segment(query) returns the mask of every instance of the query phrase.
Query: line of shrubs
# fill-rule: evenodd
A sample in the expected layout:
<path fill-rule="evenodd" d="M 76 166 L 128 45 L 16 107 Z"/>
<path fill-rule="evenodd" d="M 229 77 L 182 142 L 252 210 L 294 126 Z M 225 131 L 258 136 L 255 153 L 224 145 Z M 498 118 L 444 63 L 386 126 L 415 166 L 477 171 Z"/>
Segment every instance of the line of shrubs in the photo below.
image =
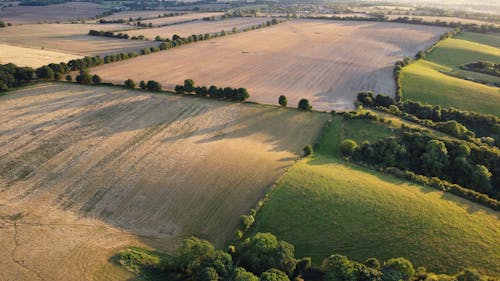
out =
<path fill-rule="evenodd" d="M 121 32 L 116 34 L 113 32 L 109 31 L 105 31 L 89 30 L 89 31 L 88 35 L 93 36 L 100 36 L 114 38 L 125 39 L 129 39 L 129 35 L 127 34 L 121 33 Z M 145 38 L 141 39 L 142 40 Z"/>
<path fill-rule="evenodd" d="M 500 147 L 500 118 L 492 115 L 487 115 L 450 108 L 442 108 L 437 105 L 430 105 L 410 100 L 406 100 L 397 102 L 387 95 L 375 95 L 371 92 L 360 92 L 357 97 L 357 102 L 367 107 L 371 107 L 400 117 L 406 120 L 440 131 L 458 138 L 474 142 L 478 144 L 485 144 Z"/>
<path fill-rule="evenodd" d="M 369 258 L 363 262 L 354 261 L 343 255 L 333 254 L 325 258 L 319 267 L 313 267 L 311 257 L 295 258 L 295 247 L 286 241 L 278 240 L 272 233 L 258 233 L 245 239 L 236 245 L 230 245 L 226 251 L 217 249 L 208 241 L 194 237 L 183 240 L 181 245 L 173 255 L 136 247 L 126 249 L 116 254 L 113 259 L 118 263 L 134 273 L 155 279 L 178 281 L 182 280 L 201 281 L 288 281 L 292 280 L 343 281 L 413 281 L 436 280 L 459 281 L 485 281 L 494 280 L 480 274 L 475 269 L 466 269 L 453 276 L 428 272 L 424 267 L 415 268 L 410 261 L 402 257 L 380 261 L 375 258 Z"/>
<path fill-rule="evenodd" d="M 187 13 L 165 13 L 157 16 L 145 17 L 141 17 L 125 19 L 114 19 L 110 20 L 102 19 L 99 20 L 98 23 L 103 24 L 124 24 L 135 21 L 139 22 L 143 20 L 147 20 L 161 18 L 172 17 L 182 15 Z"/>
<path fill-rule="evenodd" d="M 206 86 L 195 86 L 195 82 L 191 79 L 186 79 L 183 85 L 175 85 L 175 92 L 178 94 L 186 94 L 193 95 L 201 97 L 208 97 L 218 99 L 225 99 L 235 101 L 244 101 L 250 97 L 250 96 L 246 88 L 233 88 L 231 87 L 219 88 L 213 85 L 207 88 Z"/>

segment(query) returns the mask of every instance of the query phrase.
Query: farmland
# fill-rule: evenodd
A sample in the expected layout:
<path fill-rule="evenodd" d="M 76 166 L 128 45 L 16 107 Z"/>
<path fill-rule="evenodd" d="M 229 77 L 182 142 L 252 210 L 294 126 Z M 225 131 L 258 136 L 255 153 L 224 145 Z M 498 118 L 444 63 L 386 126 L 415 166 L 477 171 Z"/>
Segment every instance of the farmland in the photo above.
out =
<path fill-rule="evenodd" d="M 148 24 L 150 23 L 154 25 L 152 26 L 165 25 L 169 25 L 187 21 L 198 20 L 200 20 L 206 17 L 213 17 L 220 20 L 220 16 L 224 14 L 220 12 L 219 13 L 215 12 L 211 13 L 190 13 L 182 15 L 177 16 L 160 18 L 140 21 Z"/>
<path fill-rule="evenodd" d="M 72 59 L 82 58 L 81 56 L 62 53 L 44 50 L 20 47 L 10 45 L 0 44 L 0 49 L 2 49 L 2 52 L 0 52 L 0 64 L 13 63 L 20 66 L 24 66 L 39 67 L 45 65 L 49 62 L 66 62 Z"/>
<path fill-rule="evenodd" d="M 300 98 L 309 98 L 315 108 L 321 110 L 341 109 L 352 108 L 356 93 L 363 90 L 371 90 L 381 93 L 394 93 L 395 84 L 392 73 L 394 62 L 405 56 L 410 56 L 432 44 L 447 29 L 435 27 L 387 23 L 378 23 L 340 22 L 325 20 L 297 20 L 262 29 L 189 45 L 171 50 L 99 67 L 91 70 L 107 81 L 121 83 L 128 78 L 139 80 L 156 80 L 171 89 L 188 78 L 194 79 L 199 85 L 210 85 L 238 87 L 246 87 L 250 93 L 250 100 L 262 103 L 276 104 L 279 94 L 286 94 L 290 105 L 295 106 Z M 157 69 L 168 69 L 175 65 L 177 71 L 157 71 Z M 148 36 L 152 37 L 157 36 L 155 32 Z"/>
<path fill-rule="evenodd" d="M 143 10 L 141 11 L 125 11 L 114 13 L 111 15 L 105 17 L 102 19 L 109 20 L 117 20 L 122 19 L 127 20 L 131 18 L 134 19 L 141 17 L 139 18 L 146 18 L 157 17 L 164 14 L 175 13 L 179 13 L 184 11 L 164 10 L 149 10 L 145 11 Z"/>
<path fill-rule="evenodd" d="M 498 78 L 490 75 L 458 69 L 460 65 L 477 61 L 500 61 L 500 49 L 493 46 L 498 43 L 498 36 L 465 33 L 453 38 L 447 39 L 439 43 L 435 49 L 423 60 L 418 61 L 403 69 L 403 97 L 411 99 L 441 105 L 447 107 L 452 107 L 500 116 L 500 110 L 497 106 L 500 102 L 500 88 L 486 85 L 466 80 L 461 78 L 471 78 L 491 82 L 498 82 Z"/>
<path fill-rule="evenodd" d="M 89 30 L 93 29 L 109 31 L 114 30 L 119 30 L 130 27 L 125 25 L 115 24 L 105 24 L 101 25 L 93 24 L 38 24 L 34 25 L 22 25 L 5 28 L 0 29 L 1 43 L 15 46 L 34 49 L 33 51 L 28 51 L 28 53 L 39 53 L 40 49 L 80 57 L 87 55 L 101 55 L 118 53 L 123 52 L 136 51 L 142 48 L 152 46 L 153 42 L 139 41 L 129 41 L 111 38 L 90 36 L 87 35 Z M 13 62 L 24 60 L 21 53 L 9 53 Z M 55 62 L 59 63 L 59 60 L 51 61 L 52 56 L 49 56 L 44 60 L 35 62 L 31 65 L 36 65 L 44 61 L 44 64 Z"/>
<path fill-rule="evenodd" d="M 32 280 L 37 274 L 46 279 L 64 279 L 73 274 L 70 279 L 84 279 L 96 273 L 109 255 L 125 244 L 142 243 L 149 246 L 167 250 L 175 248 L 180 239 L 193 234 L 212 241 L 221 246 L 231 237 L 241 214 L 247 213 L 299 155 L 304 145 L 311 142 L 329 115 L 250 104 L 244 105 L 202 99 L 153 94 L 106 87 L 89 87 L 60 83 L 47 83 L 33 85 L 0 97 L 0 188 L 0 212 L 3 218 L 0 237 L 14 237 L 8 240 L 2 239 L 3 247 L 12 251 L 13 258 L 0 259 L 4 276 L 19 276 L 15 280 Z M 35 232 L 37 238 L 31 239 Z"/>
<path fill-rule="evenodd" d="M 500 222 L 497 213 L 458 197 L 429 188 L 414 184 L 352 165 L 340 162 L 336 157 L 341 139 L 350 138 L 359 141 L 372 140 L 392 134 L 386 129 L 382 129 L 381 125 L 363 120 L 344 121 L 340 118 L 336 118 L 320 143 L 320 149 L 314 158 L 299 161 L 289 170 L 258 215 L 252 233 L 268 231 L 295 245 L 298 256 L 310 256 L 318 263 L 326 256 L 332 253 L 339 253 L 361 262 L 370 256 L 385 259 L 392 257 L 405 256 L 416 266 L 424 266 L 428 269 L 438 272 L 455 273 L 465 266 L 474 267 L 485 273 L 496 275 L 500 272 L 497 261 L 499 257 Z"/>
<path fill-rule="evenodd" d="M 235 27 L 239 30 L 264 23 L 271 18 L 259 17 L 256 18 L 244 17 L 242 18 L 233 18 L 225 20 L 209 21 L 197 21 L 161 27 L 155 28 L 138 29 L 124 32 L 132 36 L 144 35 L 148 39 L 152 40 L 158 35 L 164 38 L 171 38 L 175 34 L 184 37 L 189 36 L 194 34 L 217 33 L 223 30 L 230 31 Z M 171 20 L 175 20 L 175 16 L 170 18 L 164 18 L 160 20 L 170 19 Z"/>
<path fill-rule="evenodd" d="M 4 10 L 0 11 L 0 20 L 14 24 L 23 24 L 48 22 L 49 23 L 59 21 L 67 21 L 79 18 L 80 19 L 92 18 L 108 10 L 99 4 L 87 2 L 68 2 L 68 3 L 45 6 L 21 6 L 16 5 L 12 7 L 5 7 Z"/>

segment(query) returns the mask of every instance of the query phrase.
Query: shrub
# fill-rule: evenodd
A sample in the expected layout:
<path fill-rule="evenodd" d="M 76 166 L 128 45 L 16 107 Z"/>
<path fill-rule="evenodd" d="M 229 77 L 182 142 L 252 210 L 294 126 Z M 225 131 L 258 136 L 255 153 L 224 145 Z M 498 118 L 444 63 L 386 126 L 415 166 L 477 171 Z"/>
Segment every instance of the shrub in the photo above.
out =
<path fill-rule="evenodd" d="M 193 80 L 191 79 L 186 79 L 184 82 L 184 91 L 189 92 L 187 93 L 192 93 L 194 90 L 194 86 L 195 84 Z"/>
<path fill-rule="evenodd" d="M 65 79 L 67 80 L 65 81 L 72 82 L 72 76 L 71 75 L 67 75 Z"/>
<path fill-rule="evenodd" d="M 301 99 L 298 104 L 298 108 L 303 110 L 306 111 L 311 110 L 312 108 L 308 99 Z"/>
<path fill-rule="evenodd" d="M 151 80 L 147 82 L 146 86 L 147 90 L 152 91 L 160 91 L 161 89 L 161 84 L 153 80 Z"/>
<path fill-rule="evenodd" d="M 287 97 L 283 95 L 280 95 L 278 101 L 278 102 L 281 106 L 286 107 L 287 105 Z"/>
<path fill-rule="evenodd" d="M 136 86 L 135 82 L 131 79 L 127 79 L 124 83 L 125 87 L 130 88 L 132 89 L 136 87 Z"/>
<path fill-rule="evenodd" d="M 102 82 L 102 81 L 101 77 L 97 75 L 93 75 L 92 78 L 92 83 L 96 85 L 103 83 Z"/>
<path fill-rule="evenodd" d="M 254 222 L 254 217 L 250 215 L 242 215 L 240 218 L 241 222 L 241 226 L 243 230 L 247 230 Z"/>
<path fill-rule="evenodd" d="M 355 150 L 358 148 L 358 144 L 354 140 L 350 139 L 345 139 L 341 144 L 340 149 L 343 154 L 346 155 L 350 156 L 354 154 Z"/>
<path fill-rule="evenodd" d="M 139 85 L 141 89 L 144 89 L 142 90 L 146 89 L 146 83 L 142 80 L 141 80 Z"/>
<path fill-rule="evenodd" d="M 77 75 L 75 79 L 79 84 L 90 85 L 92 82 L 92 77 L 88 72 L 87 70 L 83 69 L 81 71 L 80 69 L 80 73 L 78 76 Z"/>
<path fill-rule="evenodd" d="M 308 157 L 309 156 L 313 153 L 313 149 L 310 145 L 306 145 L 303 149 L 304 155 L 304 157 Z"/>
<path fill-rule="evenodd" d="M 408 281 L 416 273 L 411 262 L 404 258 L 400 257 L 401 258 L 396 258 L 390 259 L 386 262 L 382 268 L 382 272 L 384 276 L 384 280 L 391 281 L 397 281 L 401 280 Z"/>

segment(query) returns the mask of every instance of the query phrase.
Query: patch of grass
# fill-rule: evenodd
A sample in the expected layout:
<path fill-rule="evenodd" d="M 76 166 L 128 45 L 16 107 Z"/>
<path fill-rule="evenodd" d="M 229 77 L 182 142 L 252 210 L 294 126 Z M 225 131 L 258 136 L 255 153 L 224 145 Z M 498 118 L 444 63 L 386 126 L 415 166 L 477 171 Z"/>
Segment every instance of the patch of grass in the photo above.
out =
<path fill-rule="evenodd" d="M 476 42 L 494 47 L 499 48 L 500 48 L 500 34 L 484 34 L 472 32 L 463 32 L 456 36 L 455 38 L 466 40 L 472 42 Z"/>
<path fill-rule="evenodd" d="M 450 38 L 438 43 L 437 47 L 423 60 L 418 61 L 403 69 L 403 97 L 447 107 L 455 107 L 461 109 L 500 116 L 500 107 L 496 106 L 500 103 L 500 91 L 499 87 L 492 87 L 460 78 L 470 78 L 490 82 L 498 82 L 498 77 L 494 76 L 460 69 L 459 66 L 463 64 L 480 61 L 500 61 L 500 49 L 493 46 L 500 41 L 495 35 L 490 35 L 463 33 L 454 38 Z"/>
<path fill-rule="evenodd" d="M 164 269 L 172 263 L 172 256 L 168 255 L 168 254 L 139 247 L 130 247 L 117 253 L 112 259 L 116 263 L 124 267 L 131 272 L 137 274 L 145 280 L 158 280 L 165 277 Z"/>
<path fill-rule="evenodd" d="M 288 172 L 272 195 L 269 201 L 258 214 L 252 232 L 273 232 L 277 237 L 295 245 L 297 256 L 311 256 L 317 266 L 328 254 L 339 253 L 359 261 L 372 257 L 383 259 L 402 256 L 412 261 L 415 266 L 423 266 L 435 272 L 455 273 L 466 267 L 474 267 L 482 272 L 495 275 L 500 273 L 497 260 L 500 260 L 500 224 L 497 213 L 455 196 L 393 178 L 365 169 L 340 163 L 335 159 L 319 155 L 315 158 L 311 158 L 300 161 Z"/>

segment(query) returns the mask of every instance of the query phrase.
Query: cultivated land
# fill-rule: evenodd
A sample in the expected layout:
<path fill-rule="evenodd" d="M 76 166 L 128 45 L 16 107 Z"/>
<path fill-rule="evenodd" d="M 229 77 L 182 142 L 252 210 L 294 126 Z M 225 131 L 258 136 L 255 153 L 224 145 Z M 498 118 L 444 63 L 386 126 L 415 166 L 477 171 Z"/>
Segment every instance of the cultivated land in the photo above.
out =
<path fill-rule="evenodd" d="M 45 22 L 68 21 L 78 19 L 92 18 L 108 10 L 99 4 L 87 2 L 68 2 L 68 3 L 43 6 L 21 6 L 5 7 L 3 11 L 0 11 L 0 20 L 14 24 L 21 24 Z"/>
<path fill-rule="evenodd" d="M 232 236 L 241 214 L 246 214 L 299 155 L 304 145 L 312 142 L 328 115 L 259 105 L 230 103 L 205 99 L 156 94 L 105 87 L 88 87 L 62 83 L 46 83 L 27 87 L 0 97 L 0 201 L 2 249 L 8 249 L 8 254 L 0 258 L 0 280 L 35 280 L 37 274 L 46 280 L 85 279 L 107 273 L 97 264 L 105 264 L 107 258 L 125 245 L 140 243 L 160 249 L 171 250 L 178 245 L 179 240 L 193 234 L 212 241 L 221 246 Z M 119 280 L 112 271 L 106 274 Z"/>
<path fill-rule="evenodd" d="M 184 37 L 201 34 L 210 33 L 219 33 L 223 30 L 230 31 L 235 27 L 239 30 L 264 23 L 272 18 L 258 17 L 254 18 L 248 17 L 242 17 L 240 18 L 233 18 L 225 20 L 211 21 L 201 21 L 203 20 L 155 28 L 137 29 L 124 32 L 132 36 L 144 35 L 147 39 L 153 40 L 158 35 L 164 38 L 171 38 L 175 34 Z"/>
<path fill-rule="evenodd" d="M 402 256 L 412 261 L 415 266 L 425 266 L 429 271 L 455 273 L 466 267 L 474 267 L 485 273 L 497 276 L 500 272 L 498 261 L 500 257 L 500 220 L 496 212 L 456 196 L 394 178 L 349 164 L 343 164 L 336 157 L 341 139 L 350 138 L 360 142 L 390 135 L 390 130 L 381 125 L 363 120 L 344 121 L 337 117 L 320 143 L 320 149 L 313 158 L 299 161 L 289 170 L 258 215 L 252 232 L 272 232 L 279 238 L 290 242 L 295 245 L 297 256 L 311 256 L 317 265 L 321 260 L 332 253 L 339 253 L 361 262 L 370 257 L 385 259 Z"/>
<path fill-rule="evenodd" d="M 494 23 L 485 21 L 471 19 L 467 19 L 456 17 L 448 17 L 442 16 L 444 17 L 436 16 L 421 16 L 415 15 L 417 16 L 407 15 L 385 15 L 390 19 L 395 19 L 401 17 L 406 17 L 411 18 L 422 19 L 424 23 L 425 22 L 434 22 L 438 21 L 452 23 L 452 22 L 457 23 L 467 24 L 488 25 L 499 25 Z"/>
<path fill-rule="evenodd" d="M 127 20 L 131 18 L 135 19 L 141 17 L 141 18 L 145 18 L 156 17 L 160 15 L 172 13 L 179 13 L 184 11 L 166 10 L 149 10 L 147 11 L 126 11 L 114 13 L 111 15 L 105 17 L 102 19 L 109 20 L 123 19 Z"/>
<path fill-rule="evenodd" d="M 170 50 L 102 66 L 91 70 L 105 80 L 120 83 L 129 78 L 137 80 L 157 80 L 166 87 L 172 88 L 189 77 L 201 85 L 210 85 L 238 87 L 246 87 L 250 93 L 250 100 L 265 103 L 276 104 L 279 95 L 284 94 L 288 97 L 289 105 L 294 107 L 301 98 L 309 98 L 315 108 L 321 110 L 341 109 L 352 108 L 356 95 L 359 91 L 370 90 L 380 93 L 394 94 L 395 85 L 392 73 L 395 61 L 405 56 L 413 56 L 416 52 L 429 46 L 443 33 L 448 30 L 444 28 L 394 23 L 354 22 L 342 22 L 326 20 L 297 20 L 262 29 L 188 45 Z M 171 68 L 175 65 L 175 71 L 160 71 Z M 154 38 L 157 34 L 153 32 L 149 37 Z M 199 33 L 194 31 L 188 33 Z"/>
<path fill-rule="evenodd" d="M 51 62 L 67 62 L 72 59 L 82 58 L 81 56 L 62 53 L 44 50 L 40 50 L 29 48 L 20 47 L 9 45 L 4 44 L 0 44 L 0 49 L 2 50 L 0 53 L 0 64 L 13 63 L 19 66 L 23 66 L 38 67 L 45 65 Z"/>
<path fill-rule="evenodd" d="M 100 55 L 113 54 L 122 52 L 139 51 L 141 48 L 153 46 L 152 42 L 132 40 L 126 40 L 102 37 L 87 36 L 90 29 L 110 31 L 119 30 L 130 28 L 130 26 L 117 24 L 36 24 L 34 25 L 26 25 L 14 26 L 0 29 L 0 33 L 1 43 L 22 47 L 31 48 L 38 50 L 48 50 L 71 55 L 85 56 L 86 55 Z M 13 57 L 14 61 L 22 58 Z M 54 62 L 47 60 L 47 63 Z"/>
<path fill-rule="evenodd" d="M 215 17 L 215 19 L 220 19 L 220 16 L 224 14 L 225 13 L 219 12 L 216 12 L 212 13 L 191 13 L 177 16 L 160 18 L 148 20 L 141 21 L 141 22 L 146 23 L 151 23 L 155 26 L 162 25 L 169 25 L 198 19 L 201 20 L 205 17 Z M 205 23 L 207 23 L 206 20 Z"/>
<path fill-rule="evenodd" d="M 450 38 L 438 43 L 437 47 L 423 60 L 418 61 L 403 69 L 403 94 L 404 98 L 421 101 L 433 104 L 437 104 L 447 107 L 455 107 L 461 109 L 500 116 L 500 88 L 470 81 L 461 78 L 472 78 L 488 82 L 500 82 L 498 77 L 480 73 L 462 70 L 458 67 L 462 64 L 485 60 L 496 62 L 500 61 L 500 49 L 493 46 L 500 41 L 495 35 L 488 35 L 464 33 L 454 38 Z"/>

